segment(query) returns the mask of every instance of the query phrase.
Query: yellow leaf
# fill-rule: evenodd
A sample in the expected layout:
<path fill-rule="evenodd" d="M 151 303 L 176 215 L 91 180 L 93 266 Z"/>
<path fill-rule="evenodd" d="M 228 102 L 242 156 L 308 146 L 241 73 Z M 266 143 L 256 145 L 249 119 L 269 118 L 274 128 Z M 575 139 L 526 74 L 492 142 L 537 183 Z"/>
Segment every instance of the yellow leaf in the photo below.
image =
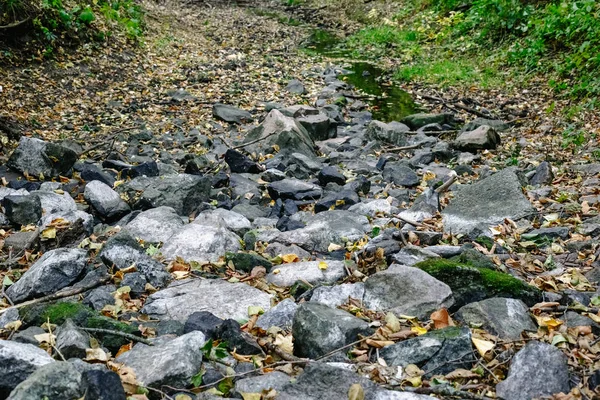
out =
<path fill-rule="evenodd" d="M 49 227 L 43 230 L 41 235 L 43 239 L 55 239 L 56 237 L 56 228 L 54 227 Z"/>
<path fill-rule="evenodd" d="M 51 335 L 50 333 L 42 333 L 44 334 L 34 335 L 34 338 L 40 343 L 54 343 L 55 337 L 56 339 L 55 335 Z"/>
<path fill-rule="evenodd" d="M 600 323 L 600 316 L 596 315 L 598 314 L 589 313 L 585 313 L 582 315 L 585 315 L 593 320 L 594 322 L 599 323 Z"/>
<path fill-rule="evenodd" d="M 296 254 L 290 253 L 292 254 L 286 254 L 281 257 L 284 263 L 291 263 L 296 262 L 300 260 L 298 256 Z"/>
<path fill-rule="evenodd" d="M 495 347 L 495 346 L 494 342 L 484 340 L 472 337 L 472 341 L 481 356 L 483 356 L 489 351 Z"/>
<path fill-rule="evenodd" d="M 86 354 L 85 361 L 90 361 L 107 362 L 108 360 L 108 355 L 100 348 L 89 348 L 87 349 L 86 350 Z"/>
<path fill-rule="evenodd" d="M 262 394 L 260 393 L 254 393 L 240 392 L 241 396 L 242 396 L 243 400 L 261 400 L 262 396 Z"/>
<path fill-rule="evenodd" d="M 401 327 L 399 319 L 392 313 L 388 312 L 385 317 L 386 327 L 387 327 L 394 333 L 400 331 Z"/>
<path fill-rule="evenodd" d="M 339 250 L 343 249 L 343 246 L 334 243 L 330 243 L 328 247 L 328 252 L 338 251 Z"/>
<path fill-rule="evenodd" d="M 428 332 L 427 329 L 424 328 L 419 326 L 413 326 L 415 327 L 411 327 L 411 331 L 418 333 L 416 334 L 418 335 L 422 335 Z"/>
<path fill-rule="evenodd" d="M 277 346 L 283 351 L 290 354 L 293 354 L 293 339 L 292 335 L 285 336 L 281 334 L 277 334 L 276 337 L 275 341 L 273 343 Z"/>
<path fill-rule="evenodd" d="M 280 273 L 280 269 L 275 269 L 271 272 L 275 275 Z"/>
<path fill-rule="evenodd" d="M 356 383 L 350 386 L 348 393 L 348 400 L 364 400 L 365 396 L 364 390 L 360 384 Z"/>
<path fill-rule="evenodd" d="M 328 268 L 328 264 L 326 262 L 322 261 L 320 263 L 319 261 L 318 268 L 321 270 L 326 270 Z"/>
<path fill-rule="evenodd" d="M 549 328 L 550 329 L 555 329 L 564 323 L 562 321 L 549 317 L 536 317 L 539 326 L 544 326 Z"/>

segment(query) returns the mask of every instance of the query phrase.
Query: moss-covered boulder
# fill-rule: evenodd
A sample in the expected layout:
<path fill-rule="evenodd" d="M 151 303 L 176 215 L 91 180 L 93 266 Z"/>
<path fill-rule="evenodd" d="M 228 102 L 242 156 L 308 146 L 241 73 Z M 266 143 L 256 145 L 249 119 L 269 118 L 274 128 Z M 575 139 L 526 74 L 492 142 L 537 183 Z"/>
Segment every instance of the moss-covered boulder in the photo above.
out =
<path fill-rule="evenodd" d="M 430 259 L 416 264 L 415 267 L 420 268 L 437 279 L 447 284 L 452 290 L 455 301 L 452 310 L 456 310 L 466 304 L 494 297 L 499 297 L 519 299 L 530 306 L 542 301 L 542 296 L 540 290 L 510 275 L 487 268 L 478 267 L 470 264 L 443 259 Z"/>
<path fill-rule="evenodd" d="M 265 267 L 267 272 L 271 272 L 270 271 L 273 265 L 270 261 L 256 254 L 248 253 L 236 253 L 228 252 L 225 257 L 227 262 L 231 261 L 237 270 L 249 273 L 254 267 L 261 266 Z"/>

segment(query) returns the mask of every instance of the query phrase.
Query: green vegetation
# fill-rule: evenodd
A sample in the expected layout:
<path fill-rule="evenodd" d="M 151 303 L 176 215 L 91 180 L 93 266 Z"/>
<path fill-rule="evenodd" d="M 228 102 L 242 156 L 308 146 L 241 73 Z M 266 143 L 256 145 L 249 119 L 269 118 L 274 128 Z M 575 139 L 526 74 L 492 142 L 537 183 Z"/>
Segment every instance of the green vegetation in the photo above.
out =
<path fill-rule="evenodd" d="M 0 31 L 0 45 L 10 47 L 22 47 L 33 54 L 37 53 L 45 57 L 50 57 L 63 46 L 71 46 L 92 41 L 104 41 L 115 32 L 123 32 L 128 38 L 136 40 L 143 34 L 144 26 L 143 10 L 132 0 L 98 0 L 89 4 L 80 0 L 7 0 L 0 2 L 0 24 L 5 28 Z"/>

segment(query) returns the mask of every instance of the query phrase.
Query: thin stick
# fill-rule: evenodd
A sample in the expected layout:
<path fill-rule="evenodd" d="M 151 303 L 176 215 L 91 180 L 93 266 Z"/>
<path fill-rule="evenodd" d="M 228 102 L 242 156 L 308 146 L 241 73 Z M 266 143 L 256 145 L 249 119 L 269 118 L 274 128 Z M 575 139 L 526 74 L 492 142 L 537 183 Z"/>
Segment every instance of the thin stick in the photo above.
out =
<path fill-rule="evenodd" d="M 138 336 L 131 334 L 123 332 L 112 330 L 99 328 L 95 328 L 79 327 L 81 330 L 92 333 L 101 333 L 113 335 L 122 337 L 151 346 L 155 345 L 152 342 Z"/>
<path fill-rule="evenodd" d="M 435 227 L 431 226 L 431 225 L 414 221 L 407 219 L 399 215 L 395 216 L 402 221 L 409 224 L 410 225 L 412 225 L 416 227 L 425 227 L 429 229 L 435 229 Z"/>
<path fill-rule="evenodd" d="M 257 139 L 237 146 L 231 147 L 234 150 L 236 150 L 240 148 L 243 148 L 256 143 L 264 140 L 276 134 L 276 133 L 280 133 L 277 131 L 275 131 L 263 137 Z"/>
<path fill-rule="evenodd" d="M 111 143 L 114 143 L 116 136 L 120 133 L 131 130 L 142 127 L 140 126 L 142 125 L 134 125 L 136 126 L 127 127 L 118 129 L 114 131 L 110 132 L 108 136 L 112 138 L 112 142 Z M 78 156 L 82 156 L 90 152 L 107 144 L 106 137 L 103 142 L 97 144 L 89 147 L 88 148 L 83 150 L 81 154 Z M 112 144 L 111 145 L 112 148 Z"/>
<path fill-rule="evenodd" d="M 492 400 L 491 398 L 484 396 L 478 395 L 465 391 L 453 388 L 449 386 L 445 385 L 440 385 L 432 387 L 420 387 L 416 388 L 406 387 L 400 387 L 388 385 L 383 385 L 384 388 L 396 391 L 403 392 L 407 392 L 419 394 L 435 394 L 439 395 L 448 396 L 459 397 L 464 399 L 481 400 Z"/>
<path fill-rule="evenodd" d="M 387 152 L 391 152 L 408 150 L 415 149 L 419 148 L 423 146 L 422 142 L 421 144 L 408 145 L 406 146 L 392 148 L 385 150 Z"/>
<path fill-rule="evenodd" d="M 453 183 L 459 178 L 454 170 L 450 177 L 450 179 L 436 189 L 436 193 L 440 194 L 448 190 Z"/>

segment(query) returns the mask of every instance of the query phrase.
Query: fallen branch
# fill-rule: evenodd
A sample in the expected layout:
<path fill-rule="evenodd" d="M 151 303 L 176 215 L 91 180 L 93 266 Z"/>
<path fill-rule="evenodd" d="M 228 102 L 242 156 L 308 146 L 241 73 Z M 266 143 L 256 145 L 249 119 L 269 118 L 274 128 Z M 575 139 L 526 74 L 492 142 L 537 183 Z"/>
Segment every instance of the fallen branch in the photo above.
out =
<path fill-rule="evenodd" d="M 456 172 L 452 171 L 450 178 L 445 183 L 438 187 L 435 191 L 437 194 L 441 194 L 448 190 L 453 183 L 458 179 Z"/>
<path fill-rule="evenodd" d="M 0 26 L 0 30 L 5 30 L 15 28 L 29 21 L 30 19 L 30 17 L 26 18 L 26 19 L 9 24 Z"/>
<path fill-rule="evenodd" d="M 98 281 L 83 287 L 65 290 L 54 294 L 31 300 L 20 303 L 15 305 L 10 308 L 16 308 L 18 309 L 27 306 L 40 303 L 52 301 L 82 293 L 95 288 L 109 281 L 112 278 L 109 276 Z M 9 308 L 0 311 L 0 315 L 6 312 Z"/>
<path fill-rule="evenodd" d="M 78 329 L 91 333 L 100 333 L 123 337 L 131 340 L 145 344 L 149 346 L 155 345 L 150 341 L 135 335 L 123 332 L 112 330 L 100 328 L 95 328 L 79 327 Z"/>
<path fill-rule="evenodd" d="M 427 395 L 432 394 L 457 397 L 464 399 L 481 400 L 492 400 L 492 398 L 486 396 L 478 395 L 473 393 L 458 389 L 452 387 L 447 385 L 441 385 L 430 387 L 420 387 L 416 388 L 408 387 L 400 387 L 388 385 L 383 386 L 387 389 L 402 392 L 406 392 L 418 394 L 423 394 Z M 494 399 L 498 400 L 499 398 Z"/>
<path fill-rule="evenodd" d="M 264 140 L 276 134 L 276 133 L 280 133 L 278 131 L 274 131 L 274 132 L 268 134 L 262 137 L 257 139 L 237 146 L 231 147 L 234 150 L 240 149 L 259 142 Z"/>
<path fill-rule="evenodd" d="M 403 217 L 399 215 L 398 215 L 395 217 L 406 223 L 413 226 L 418 227 L 424 227 L 430 229 L 436 229 L 435 227 L 428 224 L 423 223 L 410 220 Z"/>

